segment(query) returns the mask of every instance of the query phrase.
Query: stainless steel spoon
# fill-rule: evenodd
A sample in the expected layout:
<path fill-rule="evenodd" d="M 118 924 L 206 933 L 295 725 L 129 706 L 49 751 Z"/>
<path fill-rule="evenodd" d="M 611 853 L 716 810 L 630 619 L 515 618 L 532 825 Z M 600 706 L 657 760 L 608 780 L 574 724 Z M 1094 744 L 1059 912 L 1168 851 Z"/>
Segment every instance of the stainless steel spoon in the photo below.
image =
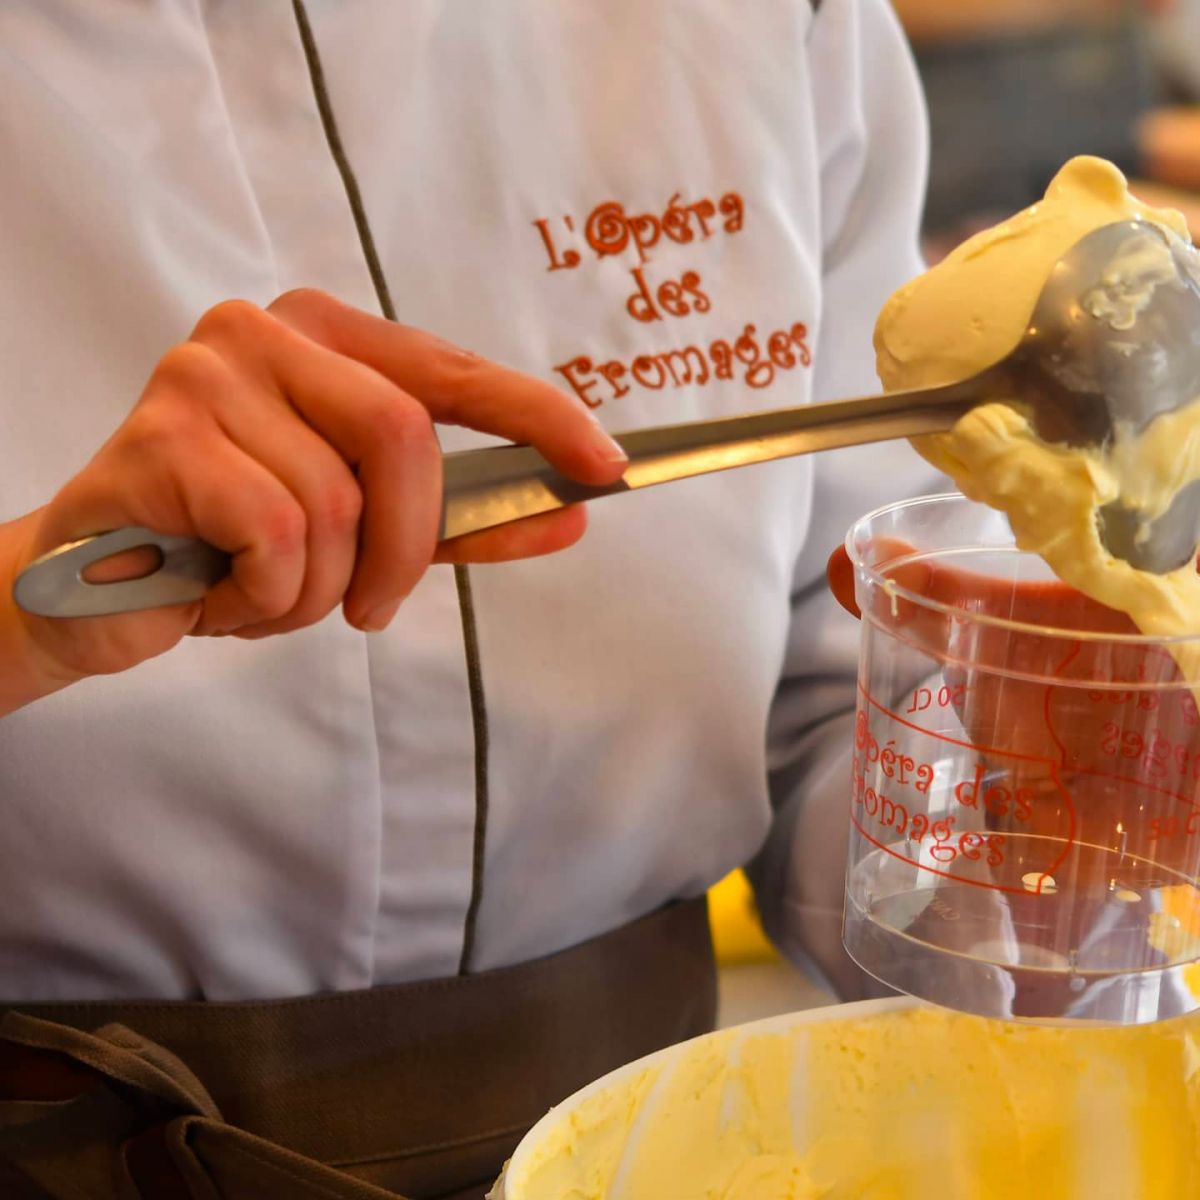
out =
<path fill-rule="evenodd" d="M 967 380 L 943 386 L 708 421 L 646 429 L 615 435 L 631 459 L 622 481 L 605 487 L 585 486 L 563 477 L 529 446 L 498 447 L 446 455 L 442 538 L 451 538 L 571 504 L 688 477 L 814 451 L 946 431 L 972 406 L 1003 399 L 1026 406 L 1042 438 L 1074 444 L 1103 444 L 1120 427 L 1140 428 L 1160 412 L 1177 408 L 1200 395 L 1200 273 L 1194 249 L 1152 225 L 1131 220 L 1105 226 L 1080 239 L 1056 265 L 1042 291 L 1022 340 L 1000 362 Z M 120 529 L 57 548 L 28 566 L 15 581 L 15 602 L 30 613 L 59 618 L 113 614 L 193 601 L 230 571 L 229 556 L 193 538 L 164 536 L 145 529 Z M 1142 535 L 1138 516 L 1112 505 L 1102 519 L 1102 533 L 1112 553 L 1156 572 L 1179 565 L 1195 552 L 1200 505 L 1200 491 L 1182 493 L 1177 505 Z M 157 571 L 136 580 L 93 585 L 81 577 L 87 567 L 115 553 L 141 546 L 157 547 L 162 559 Z"/>

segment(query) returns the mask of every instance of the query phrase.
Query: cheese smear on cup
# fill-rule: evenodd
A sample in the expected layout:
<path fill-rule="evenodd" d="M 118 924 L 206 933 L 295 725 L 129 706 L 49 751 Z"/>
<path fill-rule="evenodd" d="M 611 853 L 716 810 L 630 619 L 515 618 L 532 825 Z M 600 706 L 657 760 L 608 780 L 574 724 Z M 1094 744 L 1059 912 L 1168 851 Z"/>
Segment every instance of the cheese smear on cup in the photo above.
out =
<path fill-rule="evenodd" d="M 1148 521 L 1163 513 L 1179 489 L 1200 477 L 1200 400 L 1155 418 L 1139 432 L 1118 427 L 1107 447 L 1071 447 L 1042 441 L 1018 407 L 1021 396 L 999 396 L 962 417 L 951 431 L 914 440 L 918 451 L 955 480 L 965 495 L 1006 513 L 1019 548 L 1041 556 L 1059 578 L 1093 600 L 1127 614 L 1143 634 L 1165 638 L 1200 634 L 1200 578 L 1192 562 L 1162 575 L 1140 570 L 1110 554 L 1099 539 L 1097 510 L 1119 497 Z M 1082 237 L 1103 225 L 1133 219 L 1150 222 L 1190 242 L 1186 221 L 1178 211 L 1147 207 L 1129 193 L 1124 176 L 1106 160 L 1079 156 L 1063 166 L 1040 202 L 964 242 L 944 260 L 894 293 L 881 312 L 874 332 L 878 374 L 887 390 L 940 385 L 972 376 L 1004 358 L 1023 336 L 1041 291 L 1056 262 Z M 1142 287 L 1118 287 L 1083 300 L 1091 313 L 1117 329 L 1134 327 L 1138 309 L 1159 278 L 1170 278 L 1170 256 L 1164 244 L 1161 262 L 1113 263 L 1112 271 L 1141 280 Z M 1176 658 L 1188 679 L 1200 678 L 1200 651 L 1177 647 Z"/>

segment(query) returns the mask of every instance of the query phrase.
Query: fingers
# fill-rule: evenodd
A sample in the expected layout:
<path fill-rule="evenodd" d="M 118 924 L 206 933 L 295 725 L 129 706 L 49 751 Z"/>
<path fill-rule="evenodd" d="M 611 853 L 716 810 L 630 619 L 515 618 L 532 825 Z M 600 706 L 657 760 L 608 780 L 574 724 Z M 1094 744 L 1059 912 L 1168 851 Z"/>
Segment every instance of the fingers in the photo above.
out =
<path fill-rule="evenodd" d="M 439 544 L 434 562 L 442 563 L 493 563 L 546 555 L 566 548 L 578 541 L 586 530 L 587 516 L 584 506 L 575 505 L 556 511 L 538 515 L 498 528 L 465 535 Z"/>
<path fill-rule="evenodd" d="M 258 384 L 276 387 L 281 403 L 287 404 L 342 456 L 354 473 L 364 498 L 356 565 L 345 598 L 346 618 L 363 629 L 382 629 L 434 556 L 441 517 L 441 457 L 431 418 L 457 420 L 513 439 L 532 441 L 575 477 L 606 480 L 620 475 L 626 459 L 587 412 L 558 389 L 467 354 L 430 336 L 356 311 L 319 293 L 301 292 L 282 297 L 266 312 L 236 302 L 213 309 L 198 325 L 194 336 L 232 359 L 256 363 Z M 571 515 L 524 527 L 475 536 L 440 555 L 438 561 L 498 561 L 551 552 L 576 540 L 584 528 L 581 516 Z M 260 442 L 252 449 L 296 489 L 287 467 Z M 232 411 L 226 418 L 233 429 L 240 417 Z"/>
<path fill-rule="evenodd" d="M 373 422 L 375 436 L 359 448 L 359 479 L 366 496 L 358 562 L 343 606 L 348 621 L 370 631 L 385 629 L 401 600 L 415 587 L 431 560 L 436 546 L 442 511 L 442 458 L 428 415 L 418 403 L 401 395 Z M 394 487 L 397 479 L 404 478 L 403 492 Z"/>
<path fill-rule="evenodd" d="M 882 573 L 893 584 L 919 596 L 928 594 L 930 570 L 920 562 L 902 562 L 915 551 L 912 546 L 897 539 L 883 537 L 874 539 L 867 547 L 860 548 L 871 568 Z M 941 629 L 945 619 L 940 612 L 919 607 L 884 588 L 876 588 L 867 594 L 888 626 L 895 627 L 914 621 L 932 622 L 933 629 Z M 829 588 L 841 606 L 854 617 L 861 618 L 862 614 L 856 598 L 856 569 L 845 546 L 838 546 L 827 560 L 826 575 Z M 893 565 L 899 559 L 900 566 Z"/>
<path fill-rule="evenodd" d="M 236 630 L 239 636 L 263 636 L 297 629 L 319 621 L 341 603 L 355 570 L 363 494 L 349 465 L 337 451 L 290 411 L 273 411 L 271 406 L 246 403 L 246 397 L 234 395 L 215 408 L 218 421 L 228 440 L 263 466 L 283 484 L 305 515 L 304 574 L 295 604 L 283 615 Z M 228 419 L 227 407 L 240 407 L 237 420 Z"/>
<path fill-rule="evenodd" d="M 295 618 L 306 624 L 328 599 L 326 580 L 343 575 L 346 620 L 365 630 L 382 628 L 431 562 L 441 521 L 441 455 L 428 410 L 375 370 L 314 342 L 267 313 L 244 305 L 224 311 L 207 314 L 194 335 L 243 365 L 254 386 L 271 388 L 279 403 L 260 408 L 261 415 L 241 410 L 237 395 L 221 404 L 221 420 L 231 435 L 281 476 L 334 537 L 310 546 L 310 553 L 330 555 L 330 569 L 312 582 L 319 587 Z M 340 457 L 345 469 L 337 479 L 329 465 L 317 468 L 320 447 L 301 448 L 298 432 L 281 441 L 279 433 L 289 426 L 322 443 L 328 456 Z M 287 623 L 257 632 L 282 632 Z"/>
<path fill-rule="evenodd" d="M 184 632 L 199 634 L 225 632 L 284 616 L 296 606 L 305 579 L 307 518 L 302 506 L 277 476 L 222 435 L 213 423 L 179 421 L 177 413 L 159 414 L 150 407 L 134 413 L 115 442 L 57 496 L 53 508 L 72 515 L 73 521 L 92 531 L 139 524 L 166 534 L 186 534 L 200 537 L 232 555 L 232 574 L 209 591 Z M 51 544 L 68 539 L 70 534 L 49 524 L 44 535 Z"/>
<path fill-rule="evenodd" d="M 857 619 L 861 619 L 861 612 L 855 597 L 855 570 L 844 545 L 839 545 L 831 554 L 827 562 L 826 571 L 827 584 L 836 600 L 849 614 Z"/>
<path fill-rule="evenodd" d="M 425 408 L 372 370 L 319 349 L 305 366 L 285 381 L 291 399 L 305 419 L 317 429 L 354 470 L 363 500 L 355 567 L 345 595 L 345 614 L 351 623 L 366 629 L 382 629 L 397 605 L 415 587 L 433 557 L 442 517 L 442 458 L 430 418 Z M 348 386 L 354 390 L 355 416 L 349 420 L 341 409 Z"/>
<path fill-rule="evenodd" d="M 143 546 L 119 553 L 89 565 L 80 573 L 84 581 L 93 584 L 104 584 L 133 580 L 152 574 L 162 564 L 162 553 L 153 547 Z"/>
<path fill-rule="evenodd" d="M 533 442 L 562 469 L 580 479 L 603 481 L 620 475 L 625 458 L 586 410 L 556 388 L 458 350 L 428 335 L 358 312 L 316 292 L 285 295 L 268 311 L 234 300 L 206 312 L 187 343 L 167 355 L 120 439 L 124 454 L 136 450 L 148 461 L 174 464 L 179 478 L 141 487 L 153 495 L 179 491 L 191 529 L 234 556 L 234 576 L 211 593 L 195 632 L 238 632 L 245 637 L 280 632 L 320 620 L 341 598 L 348 621 L 364 629 L 382 628 L 434 558 L 441 518 L 441 458 L 432 418 L 456 421 L 508 438 Z M 582 535 L 583 513 L 565 512 L 461 539 L 438 555 L 439 561 L 499 561 L 561 549 Z M 143 524 L 174 533 L 180 513 L 146 511 Z M 200 451 L 192 425 L 211 417 Z M 279 575 L 272 589 L 267 586 L 268 562 Z M 204 466 L 181 468 L 186 459 Z"/>
<path fill-rule="evenodd" d="M 422 331 L 361 312 L 319 292 L 304 290 L 285 294 L 269 307 L 272 314 L 308 338 L 338 353 L 368 365 L 423 404 L 435 421 L 466 426 L 520 443 L 531 443 L 559 470 L 583 483 L 610 483 L 621 477 L 628 459 L 586 408 L 551 384 L 481 358 Z"/>

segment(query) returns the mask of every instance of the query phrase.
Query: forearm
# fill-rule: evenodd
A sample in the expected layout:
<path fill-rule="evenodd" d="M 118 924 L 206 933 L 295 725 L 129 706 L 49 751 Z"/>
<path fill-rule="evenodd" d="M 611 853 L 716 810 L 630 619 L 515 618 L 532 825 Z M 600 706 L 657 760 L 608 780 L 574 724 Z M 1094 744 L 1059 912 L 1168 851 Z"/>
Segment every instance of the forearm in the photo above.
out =
<path fill-rule="evenodd" d="M 12 600 L 12 586 L 18 571 L 30 560 L 29 550 L 38 514 L 35 513 L 0 526 L 0 719 L 22 707 L 69 684 L 73 680 L 51 670 L 43 663 L 29 634 L 26 619 Z"/>

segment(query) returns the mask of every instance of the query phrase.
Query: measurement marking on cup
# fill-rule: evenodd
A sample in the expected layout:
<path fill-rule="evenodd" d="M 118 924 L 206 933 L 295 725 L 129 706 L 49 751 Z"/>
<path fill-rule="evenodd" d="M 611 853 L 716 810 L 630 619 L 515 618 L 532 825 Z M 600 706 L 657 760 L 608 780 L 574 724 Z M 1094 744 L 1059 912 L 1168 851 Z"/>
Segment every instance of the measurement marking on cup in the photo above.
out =
<path fill-rule="evenodd" d="M 968 689 L 966 684 L 943 685 L 936 690 L 930 687 L 919 687 L 913 690 L 908 708 L 904 711 L 908 714 L 927 711 L 935 707 L 958 711 L 964 703 Z"/>
<path fill-rule="evenodd" d="M 949 865 L 960 858 L 992 867 L 1000 866 L 1004 861 L 1005 835 L 995 831 L 964 830 L 957 827 L 958 814 L 940 815 L 909 806 L 868 785 L 858 755 L 852 759 L 852 806 L 859 805 L 869 818 L 890 829 L 910 843 L 916 842 L 929 857 L 944 865 Z M 921 764 L 929 772 L 923 783 L 920 774 L 909 783 L 920 795 L 928 792 L 934 773 L 928 764 Z M 865 716 L 860 712 L 860 735 L 865 728 Z M 889 777 L 896 778 L 895 770 Z M 924 864 L 914 861 L 919 868 Z M 860 751 L 863 743 L 858 741 Z"/>
<path fill-rule="evenodd" d="M 1004 831 L 956 828 L 960 808 L 1023 821 L 1031 820 L 1034 796 L 1028 787 L 993 782 L 986 786 L 985 771 L 998 760 L 1012 764 L 1033 764 L 1044 769 L 1044 778 L 1053 786 L 1068 827 L 1057 840 L 1062 850 L 1035 875 L 1050 877 L 1067 860 L 1076 842 L 1077 818 L 1072 796 L 1059 777 L 1060 759 L 993 747 L 939 733 L 907 719 L 878 701 L 861 680 L 856 685 L 867 705 L 899 729 L 908 729 L 941 744 L 971 751 L 977 759 L 956 783 L 936 778 L 941 761 L 922 763 L 889 737 L 881 748 L 867 711 L 860 707 L 856 720 L 856 742 L 852 776 L 851 822 L 871 845 L 920 871 L 992 891 L 1026 894 L 1029 887 L 972 878 L 931 865 L 930 858 L 944 868 L 961 860 L 961 868 L 1002 868 L 1005 862 L 1007 837 Z M 906 855 L 867 831 L 856 812 L 917 848 Z M 958 699 L 953 689 L 928 690 L 928 707 L 952 708 Z M 905 803 L 879 789 L 891 789 L 883 777 L 918 793 Z M 931 811 L 930 791 L 952 795 L 951 812 L 943 806 Z M 914 706 L 923 711 L 921 688 L 916 690 Z M 884 747 L 890 748 L 892 770 L 886 769 Z M 874 786 L 868 786 L 868 770 Z"/>
<path fill-rule="evenodd" d="M 859 681 L 858 689 L 868 703 L 886 718 L 904 727 L 934 739 L 939 742 L 972 750 L 983 754 L 1053 767 L 1058 765 L 1058 760 L 1050 757 L 1030 755 L 951 737 L 946 734 L 933 731 L 906 719 L 898 713 L 888 708 L 873 697 L 864 685 Z"/>
<path fill-rule="evenodd" d="M 895 749 L 895 739 L 888 739 L 882 746 L 871 730 L 869 721 L 865 713 L 859 710 L 855 720 L 855 748 L 862 758 L 864 766 L 877 766 L 889 780 L 897 780 L 902 785 L 910 785 L 923 794 L 928 794 L 935 777 L 935 769 L 932 763 L 920 761 Z"/>
<path fill-rule="evenodd" d="M 1107 727 L 1095 741 L 1076 742 L 1067 728 L 1048 729 L 1057 753 L 1042 755 L 987 745 L 925 727 L 880 702 L 860 679 L 860 715 L 874 749 L 863 751 L 861 740 L 855 756 L 852 807 L 855 827 L 869 843 L 921 871 L 1002 892 L 1049 895 L 1056 884 L 1010 886 L 969 878 L 931 865 L 931 858 L 943 868 L 955 862 L 961 870 L 980 865 L 1000 868 L 1008 855 L 1003 843 L 1009 825 L 980 834 L 972 829 L 953 828 L 946 822 L 960 811 L 954 801 L 990 817 L 1019 822 L 1052 795 L 1057 808 L 1060 852 L 1032 875 L 1053 877 L 1073 853 L 1080 827 L 1079 802 L 1089 796 L 1085 779 L 1100 779 L 1137 792 L 1128 814 L 1137 822 L 1131 831 L 1118 824 L 1120 844 L 1107 847 L 1113 854 L 1147 856 L 1153 862 L 1172 839 L 1191 842 L 1200 837 L 1200 796 L 1184 795 L 1170 787 L 1173 766 L 1192 770 L 1194 759 L 1175 752 L 1189 749 L 1186 739 L 1171 741 L 1159 733 L 1122 741 L 1123 726 Z M 956 695 L 947 687 L 909 690 L 903 694 L 911 712 L 955 710 Z M 1099 769 L 1077 761 L 1084 747 L 1129 761 L 1136 774 Z M 1167 756 L 1165 787 L 1139 775 L 1147 754 Z M 1022 763 L 1043 769 L 1031 772 L 1054 791 L 1029 790 Z M 1141 898 L 1132 888 L 1122 888 L 1123 894 L 1112 898 L 1122 905 L 1138 904 Z M 1045 713 L 1048 724 L 1062 723 L 1063 712 Z M 906 730 L 931 740 L 924 745 L 905 734 Z M 1168 806 L 1185 805 L 1184 812 L 1162 812 Z M 963 750 L 971 752 L 976 761 L 963 763 Z M 998 834 L 997 842 L 987 846 L 988 833 Z M 867 834 L 866 823 L 880 836 Z M 1053 687 L 1046 687 L 1047 707 Z M 884 746 L 891 751 L 885 764 Z"/>
<path fill-rule="evenodd" d="M 900 853 L 891 846 L 881 841 L 870 833 L 857 818 L 852 811 L 850 817 L 851 823 L 858 832 L 873 846 L 894 858 L 910 866 L 915 866 L 927 873 L 959 883 L 989 891 L 996 891 L 1020 895 L 1025 893 L 1024 887 L 984 882 L 918 862 L 910 857 Z M 1054 865 L 1063 859 L 1061 855 Z"/>
<path fill-rule="evenodd" d="M 885 719 L 943 744 L 973 750 L 980 754 L 1020 762 L 1036 763 L 1050 767 L 1065 766 L 1061 756 L 1046 756 L 1032 755 L 982 743 L 968 741 L 924 726 L 909 720 L 877 700 L 860 681 L 857 686 L 864 699 Z M 1144 779 L 1085 767 L 1071 766 L 1071 774 L 1106 779 L 1134 786 L 1178 801 L 1200 813 L 1200 804 L 1186 796 Z M 931 689 L 916 689 L 910 698 L 910 708 L 905 712 L 924 711 L 943 707 L 938 698 L 941 692 L 947 690 L 943 688 L 936 693 Z M 914 710 L 912 697 L 918 697 L 921 704 Z M 1199 826 L 1188 832 L 1200 832 Z M 1195 820 L 1200 827 L 1200 815 Z M 930 694 L 926 703 L 925 692 Z"/>

